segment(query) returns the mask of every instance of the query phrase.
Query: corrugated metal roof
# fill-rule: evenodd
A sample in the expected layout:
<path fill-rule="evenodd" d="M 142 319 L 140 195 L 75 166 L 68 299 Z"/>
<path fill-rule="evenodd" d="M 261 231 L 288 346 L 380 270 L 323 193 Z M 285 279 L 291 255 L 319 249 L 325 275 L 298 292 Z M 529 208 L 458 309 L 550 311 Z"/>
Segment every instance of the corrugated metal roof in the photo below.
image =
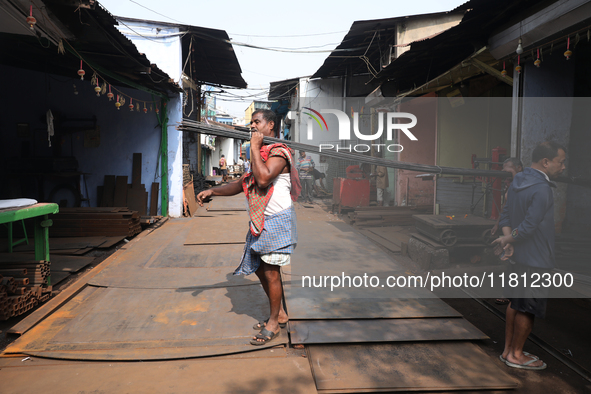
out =
<path fill-rule="evenodd" d="M 193 44 L 191 52 L 191 59 L 193 67 L 192 76 L 196 83 L 204 83 L 219 86 L 246 88 L 247 84 L 241 75 L 242 71 L 227 33 L 223 30 L 187 25 L 120 17 L 116 17 L 119 21 L 143 22 L 165 26 L 179 28 L 180 32 L 188 33 L 182 37 L 183 54 L 189 53 L 191 40 L 193 40 Z"/>
<path fill-rule="evenodd" d="M 164 96 L 171 92 L 181 91 L 180 87 L 165 73 L 147 59 L 145 55 L 139 53 L 135 45 L 114 27 L 117 22 L 109 12 L 93 1 L 49 0 L 44 0 L 41 10 L 36 9 L 37 21 L 48 30 L 60 35 L 64 34 L 63 28 L 67 30 L 67 43 L 62 36 L 62 41 L 66 51 L 63 55 L 58 53 L 56 46 L 45 40 L 41 41 L 32 35 L 11 34 L 5 33 L 0 36 L 0 52 L 10 55 L 0 57 L 2 64 L 71 77 L 76 77 L 80 64 L 79 56 L 92 66 L 105 78 L 114 85 L 135 87 L 134 83 Z M 86 65 L 87 77 L 92 76 L 90 69 Z M 59 33 L 53 26 L 62 26 Z M 18 3 L 14 7 L 22 8 L 23 3 Z"/>
<path fill-rule="evenodd" d="M 295 91 L 296 86 L 299 84 L 300 77 L 281 81 L 271 82 L 268 97 L 269 100 L 273 100 L 288 99 Z"/>
<path fill-rule="evenodd" d="M 368 63 L 380 69 L 380 62 L 389 46 L 395 43 L 397 27 L 399 23 L 428 16 L 433 17 L 450 14 L 451 12 L 436 13 L 415 15 L 383 19 L 359 21 L 354 22 L 339 46 L 328 56 L 324 63 L 311 78 L 325 78 L 350 75 L 372 74 L 368 69 Z M 359 58 L 364 55 L 367 59 L 367 63 Z"/>
<path fill-rule="evenodd" d="M 539 6 L 539 3 L 523 0 L 472 0 L 455 9 L 459 10 L 467 10 L 465 15 L 460 24 L 449 29 L 434 37 L 413 43 L 410 49 L 381 71 L 377 78 L 383 82 L 381 88 L 383 96 L 393 96 L 421 85 L 450 69 L 481 48 L 487 45 L 489 35 L 493 32 L 525 12 L 530 8 Z"/>

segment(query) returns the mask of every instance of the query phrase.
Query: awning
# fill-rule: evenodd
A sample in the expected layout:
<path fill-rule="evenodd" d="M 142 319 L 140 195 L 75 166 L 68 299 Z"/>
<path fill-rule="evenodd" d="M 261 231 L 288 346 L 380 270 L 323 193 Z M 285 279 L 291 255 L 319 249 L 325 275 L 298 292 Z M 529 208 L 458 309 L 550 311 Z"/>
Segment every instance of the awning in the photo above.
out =
<path fill-rule="evenodd" d="M 29 28 L 25 21 L 30 12 L 30 0 L 0 0 L 0 62 L 5 65 L 70 77 L 76 77 L 82 58 L 87 80 L 92 76 L 92 68 L 111 84 L 142 89 L 161 96 L 168 96 L 170 92 L 181 92 L 180 87 L 165 73 L 138 51 L 134 44 L 119 32 L 115 27 L 117 23 L 113 16 L 97 2 L 93 0 L 82 0 L 74 2 L 69 0 L 51 0 L 35 1 L 33 7 L 33 16 L 37 19 L 33 30 Z M 59 53 L 57 48 L 63 46 L 64 53 Z"/>

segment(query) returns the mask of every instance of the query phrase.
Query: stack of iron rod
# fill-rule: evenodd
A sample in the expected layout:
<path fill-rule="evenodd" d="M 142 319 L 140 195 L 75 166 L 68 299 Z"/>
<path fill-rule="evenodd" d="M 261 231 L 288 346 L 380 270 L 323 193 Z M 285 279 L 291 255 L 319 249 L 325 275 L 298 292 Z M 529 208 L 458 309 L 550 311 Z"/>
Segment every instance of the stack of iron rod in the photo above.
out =
<path fill-rule="evenodd" d="M 432 205 L 427 205 L 423 206 L 406 206 L 384 207 L 358 207 L 353 212 L 349 212 L 348 217 L 350 224 L 360 227 L 369 227 L 392 226 L 400 225 L 401 226 L 407 226 L 414 225 L 414 220 L 411 216 L 418 214 L 428 214 L 432 213 L 433 209 Z"/>
<path fill-rule="evenodd" d="M 40 303 L 46 301 L 51 295 L 51 286 L 47 286 L 48 278 L 50 275 L 50 262 L 46 261 L 34 261 L 32 262 L 4 262 L 0 263 L 0 320 L 6 320 L 11 317 L 20 315 L 30 310 Z"/>

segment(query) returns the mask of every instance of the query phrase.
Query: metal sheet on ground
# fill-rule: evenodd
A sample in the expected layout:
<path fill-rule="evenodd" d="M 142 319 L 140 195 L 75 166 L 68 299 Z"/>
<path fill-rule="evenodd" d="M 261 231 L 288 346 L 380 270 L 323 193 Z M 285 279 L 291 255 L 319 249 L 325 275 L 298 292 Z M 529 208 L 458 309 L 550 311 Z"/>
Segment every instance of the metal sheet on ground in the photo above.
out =
<path fill-rule="evenodd" d="M 419 286 L 395 287 L 387 287 L 386 280 L 391 276 L 405 275 L 404 267 L 389 256 L 359 233 L 346 231 L 330 224 L 333 216 L 322 212 L 309 213 L 301 209 L 296 211 L 298 216 L 298 246 L 292 258 L 292 265 L 285 270 L 290 283 L 285 285 L 285 296 L 287 308 L 291 319 L 364 319 L 387 318 L 452 317 L 462 316 L 431 292 Z M 339 286 L 331 289 L 331 276 L 344 277 L 351 277 L 351 285 Z M 369 285 L 369 279 L 361 279 L 363 285 L 353 285 L 355 276 L 362 278 L 363 275 L 379 277 L 380 283 L 376 286 Z M 316 284 L 302 286 L 302 280 L 306 275 L 317 278 Z M 329 276 L 329 282 L 320 284 L 317 279 Z"/>
<path fill-rule="evenodd" d="M 52 274 L 58 271 L 69 272 L 76 272 L 88 265 L 92 263 L 96 259 L 93 257 L 76 256 L 66 255 L 51 255 L 51 270 Z"/>
<path fill-rule="evenodd" d="M 287 335 L 285 331 L 275 340 L 266 345 L 254 348 L 249 341 L 256 332 L 252 328 L 253 324 L 262 319 L 268 314 L 268 301 L 260 285 L 238 287 L 166 290 L 102 288 L 88 287 L 64 306 L 14 342 L 6 349 L 6 353 L 20 353 L 47 357 L 83 360 L 136 360 L 198 357 L 252 351 L 287 343 Z"/>
<path fill-rule="evenodd" d="M 190 287 L 214 285 L 220 287 L 246 284 L 258 281 L 255 276 L 244 277 L 232 276 L 234 268 L 238 266 L 244 247 L 243 245 L 201 245 L 183 246 L 183 242 L 187 233 L 198 218 L 170 220 L 157 230 L 139 241 L 119 251 L 107 268 L 93 278 L 89 283 L 97 286 L 139 288 L 171 288 Z"/>
<path fill-rule="evenodd" d="M 361 298 L 325 299 L 293 298 L 286 295 L 287 310 L 291 319 L 301 320 L 316 319 L 367 319 L 388 318 L 392 319 L 401 318 L 460 317 L 459 313 L 438 298 L 421 299 L 417 298 L 404 299 L 400 298 L 390 299 L 365 299 Z"/>
<path fill-rule="evenodd" d="M 191 228 L 187 231 L 184 243 L 186 245 L 219 244 L 244 244 L 248 227 L 249 218 L 247 212 L 238 212 L 232 215 L 206 217 L 202 216 L 196 217 L 192 223 Z"/>
<path fill-rule="evenodd" d="M 62 359 L 46 358 L 31 356 L 27 360 L 23 361 L 26 357 L 21 354 L 14 354 L 6 355 L 2 354 L 0 357 L 0 370 L 3 368 L 23 367 L 32 364 L 36 366 L 63 365 L 71 365 L 73 360 Z M 261 358 L 283 358 L 287 357 L 286 347 L 282 345 L 279 345 L 274 347 L 259 349 L 249 352 L 215 356 L 215 360 L 230 359 Z M 83 360 L 75 363 L 84 364 Z"/>
<path fill-rule="evenodd" d="M 54 285 L 64 280 L 70 276 L 70 273 L 68 272 L 63 272 L 60 271 L 56 272 L 52 272 L 51 275 L 51 285 Z"/>
<path fill-rule="evenodd" d="M 108 241 L 107 237 L 101 236 L 95 236 L 93 237 L 77 237 L 55 238 L 49 238 L 49 245 L 50 251 L 53 249 L 57 250 L 74 249 L 82 249 L 90 247 L 97 247 Z M 18 252 L 34 250 L 34 242 L 27 245 L 19 245 L 13 249 Z"/>
<path fill-rule="evenodd" d="M 356 231 L 351 231 L 339 226 L 332 225 L 333 216 L 318 209 L 308 210 L 300 209 L 297 210 L 298 244 L 292 259 L 292 275 L 339 275 L 343 272 L 347 275 L 353 275 L 377 272 L 384 272 L 404 269 L 404 267 L 385 253 L 377 246 Z"/>
<path fill-rule="evenodd" d="M 487 339 L 488 337 L 466 320 L 462 318 L 431 318 L 427 319 L 382 319 L 360 320 L 317 320 L 299 321 L 289 320 L 291 344 L 313 344 L 336 343 L 428 341 L 451 340 L 476 340 Z"/>
<path fill-rule="evenodd" d="M 401 231 L 401 227 L 371 227 L 366 229 L 368 231 L 384 239 L 397 245 L 397 246 L 401 246 L 401 243 L 405 242 L 407 243 L 410 237 L 409 235 Z"/>
<path fill-rule="evenodd" d="M 234 254 L 231 259 L 228 255 L 225 259 L 221 253 L 219 260 L 213 258 L 216 256 L 208 256 L 208 261 L 216 262 L 220 264 L 232 264 L 232 266 L 178 268 L 180 267 L 145 269 L 131 266 L 108 267 L 89 281 L 90 285 L 106 287 L 168 289 L 187 288 L 241 286 L 260 282 L 255 275 L 245 276 L 233 276 L 234 267 L 238 265 L 239 254 Z"/>
<path fill-rule="evenodd" d="M 45 365 L 37 366 L 30 363 L 18 368 L 3 368 L 0 372 L 0 379 L 3 391 L 9 393 L 21 392 L 54 394 L 71 393 L 189 393 L 254 393 L 283 393 L 306 394 L 316 392 L 314 381 L 310 371 L 307 359 L 299 357 L 274 358 L 180 360 L 161 362 L 139 363 L 108 362 L 100 363 L 70 362 L 63 365 Z"/>
<path fill-rule="evenodd" d="M 518 384 L 506 373 L 497 366 L 492 359 L 477 346 L 468 342 L 430 342 L 425 343 L 375 344 L 319 345 L 311 345 L 307 348 L 313 373 L 318 391 L 324 393 L 383 392 L 388 391 L 439 391 L 491 389 L 513 389 Z"/>
<path fill-rule="evenodd" d="M 222 197 L 218 196 L 214 197 L 207 207 L 207 211 L 247 211 L 247 204 L 245 196 L 242 193 L 236 196 L 226 197 Z"/>

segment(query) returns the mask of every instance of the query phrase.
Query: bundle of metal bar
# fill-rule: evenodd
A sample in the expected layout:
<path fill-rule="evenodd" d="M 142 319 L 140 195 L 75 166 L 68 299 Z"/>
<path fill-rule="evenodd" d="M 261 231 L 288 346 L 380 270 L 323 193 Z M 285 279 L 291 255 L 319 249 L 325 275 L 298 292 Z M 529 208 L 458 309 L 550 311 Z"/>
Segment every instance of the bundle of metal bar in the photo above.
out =
<path fill-rule="evenodd" d="M 283 143 L 295 150 L 300 150 L 322 154 L 323 156 L 332 157 L 338 159 L 353 161 L 392 168 L 395 168 L 426 173 L 456 175 L 483 176 L 504 178 L 511 175 L 507 172 L 491 170 L 471 169 L 448 167 L 402 162 L 368 156 L 363 154 L 321 149 L 317 146 L 299 143 L 291 141 L 268 137 L 264 137 L 264 143 Z M 246 140 L 250 140 L 250 133 L 246 131 L 238 131 L 191 120 L 185 120 L 179 125 L 179 129 L 184 131 L 202 133 L 216 136 Z"/>

